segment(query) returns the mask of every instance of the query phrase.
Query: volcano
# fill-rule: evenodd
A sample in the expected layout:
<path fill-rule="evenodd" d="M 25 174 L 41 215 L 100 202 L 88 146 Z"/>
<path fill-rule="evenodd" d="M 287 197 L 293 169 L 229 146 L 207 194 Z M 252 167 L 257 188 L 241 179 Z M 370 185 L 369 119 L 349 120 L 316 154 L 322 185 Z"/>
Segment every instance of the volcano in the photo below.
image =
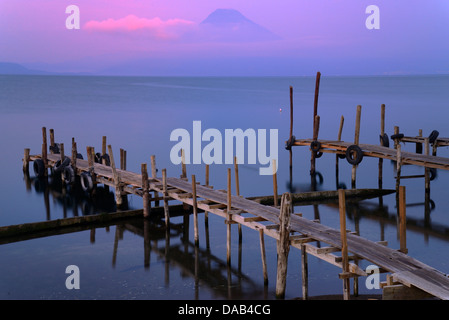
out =
<path fill-rule="evenodd" d="M 252 21 L 235 9 L 218 9 L 213 12 L 204 20 L 199 24 L 204 37 L 211 41 L 240 42 L 247 42 L 270 41 L 281 39 L 280 37 L 258 24 Z"/>

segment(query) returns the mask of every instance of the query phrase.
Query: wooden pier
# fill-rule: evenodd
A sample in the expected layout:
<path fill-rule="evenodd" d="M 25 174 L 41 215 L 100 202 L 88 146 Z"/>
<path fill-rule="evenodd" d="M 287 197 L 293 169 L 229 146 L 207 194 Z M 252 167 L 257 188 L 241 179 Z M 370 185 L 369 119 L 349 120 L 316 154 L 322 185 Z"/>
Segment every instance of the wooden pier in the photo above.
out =
<path fill-rule="evenodd" d="M 228 169 L 228 182 L 227 190 L 216 190 L 209 185 L 208 166 L 206 166 L 206 181 L 204 185 L 198 183 L 194 174 L 188 181 L 185 164 L 182 164 L 181 178 L 167 177 L 165 168 L 160 171 L 163 176 L 157 176 L 155 156 L 151 157 L 151 178 L 147 172 L 147 164 L 141 164 L 141 173 L 129 172 L 126 168 L 124 156 L 125 152 L 121 152 L 121 169 L 116 167 L 111 145 L 106 146 L 106 138 L 103 137 L 102 153 L 95 154 L 93 147 L 86 147 L 88 160 L 81 159 L 74 139 L 72 139 L 72 158 L 65 158 L 63 144 L 58 145 L 59 153 L 55 153 L 54 133 L 51 129 L 51 152 L 47 154 L 46 128 L 43 128 L 43 139 L 42 154 L 31 155 L 29 149 L 24 149 L 23 168 L 27 173 L 31 160 L 36 175 L 45 178 L 49 168 L 62 173 L 61 177 L 65 184 L 74 184 L 79 178 L 86 192 L 95 192 L 95 185 L 102 184 L 115 188 L 117 207 L 121 205 L 126 194 L 134 194 L 143 197 L 143 217 L 151 216 L 151 202 L 163 202 L 164 214 L 167 228 L 169 227 L 170 213 L 169 200 L 193 207 L 194 236 L 195 246 L 199 244 L 198 215 L 201 209 L 206 214 L 212 213 L 224 218 L 227 230 L 227 264 L 231 265 L 231 228 L 233 223 L 259 231 L 264 283 L 268 282 L 264 241 L 264 237 L 268 236 L 278 240 L 278 263 L 276 281 L 276 294 L 278 298 L 284 298 L 288 256 L 290 247 L 300 248 L 302 254 L 303 298 L 308 299 L 307 253 L 343 269 L 339 276 L 343 281 L 344 299 L 350 299 L 349 279 L 369 275 L 354 262 L 364 259 L 378 266 L 382 272 L 387 272 L 391 274 L 383 285 L 383 293 L 397 290 L 398 286 L 408 292 L 415 291 L 443 299 L 449 299 L 449 279 L 445 274 L 407 255 L 405 231 L 405 188 L 401 187 L 399 194 L 401 218 L 400 222 L 401 246 L 399 250 L 388 248 L 384 242 L 378 243 L 365 239 L 358 235 L 347 232 L 345 223 L 346 209 L 346 192 L 338 189 L 341 229 L 337 230 L 304 218 L 300 213 L 295 213 L 291 193 L 284 193 L 280 198 L 280 206 L 276 206 L 278 198 L 277 194 L 276 173 L 273 174 L 275 206 L 269 206 L 241 196 L 238 190 L 238 165 L 235 165 L 236 185 L 237 195 L 231 195 L 231 169 Z M 326 148 L 338 148 L 337 152 L 341 152 L 348 146 L 343 143 L 322 142 Z"/>

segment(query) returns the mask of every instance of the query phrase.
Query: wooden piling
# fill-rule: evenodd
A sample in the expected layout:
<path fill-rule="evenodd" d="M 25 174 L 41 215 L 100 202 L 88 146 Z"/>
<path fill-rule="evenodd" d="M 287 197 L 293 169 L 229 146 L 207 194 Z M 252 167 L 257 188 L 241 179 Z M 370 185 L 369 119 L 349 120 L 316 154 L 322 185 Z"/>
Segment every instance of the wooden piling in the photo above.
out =
<path fill-rule="evenodd" d="M 342 132 L 344 124 L 344 117 L 342 114 L 340 121 L 339 129 L 337 139 L 339 141 L 341 141 Z M 338 189 L 339 173 L 339 156 L 337 153 L 335 157 L 336 159 L 336 175 L 337 187 Z"/>
<path fill-rule="evenodd" d="M 317 115 L 314 120 L 313 140 L 314 141 L 316 141 L 318 139 L 319 127 L 320 121 L 320 117 Z M 316 166 L 316 153 L 312 151 L 311 154 L 311 166 L 310 173 L 312 177 L 313 180 L 312 181 L 315 179 L 314 174 L 315 176 Z"/>
<path fill-rule="evenodd" d="M 107 165 L 106 158 L 104 156 L 106 155 L 107 151 L 107 138 L 106 136 L 102 136 L 102 148 L 101 155 L 103 156 L 102 159 L 102 163 L 103 165 Z"/>
<path fill-rule="evenodd" d="M 348 250 L 347 246 L 346 225 L 346 214 L 345 193 L 345 189 L 339 189 L 339 203 L 340 223 L 341 243 L 342 267 L 343 273 L 340 275 L 343 279 L 343 294 L 344 300 L 349 300 L 350 296 L 350 286 L 349 269 Z"/>
<path fill-rule="evenodd" d="M 77 155 L 77 145 L 74 139 L 72 139 L 72 150 L 71 163 L 76 175 L 76 171 Z"/>
<path fill-rule="evenodd" d="M 144 218 L 148 218 L 150 215 L 150 207 L 149 184 L 148 177 L 147 164 L 142 162 L 141 167 L 142 182 L 142 186 L 143 196 L 142 194 L 143 202 L 143 214 Z"/>
<path fill-rule="evenodd" d="M 227 175 L 227 208 L 226 217 L 227 237 L 227 264 L 230 265 L 231 263 L 231 224 L 232 216 L 230 212 L 231 212 L 231 170 L 232 169 L 228 168 Z"/>
<path fill-rule="evenodd" d="M 286 281 L 287 271 L 288 257 L 290 246 L 290 218 L 292 211 L 292 201 L 290 193 L 284 193 L 281 199 L 281 203 L 279 219 L 279 239 L 277 243 L 277 249 L 278 257 L 277 266 L 276 289 L 276 298 L 280 299 L 284 299 L 285 295 Z"/>
<path fill-rule="evenodd" d="M 425 192 L 426 194 L 430 193 L 430 169 L 427 167 L 425 167 Z M 429 139 L 427 136 L 425 139 L 424 137 L 424 152 L 426 156 L 428 156 L 430 152 Z"/>
<path fill-rule="evenodd" d="M 115 189 L 115 193 L 116 203 L 117 207 L 121 207 L 123 204 L 123 202 L 121 188 L 120 176 L 116 168 L 112 149 L 111 145 L 108 145 L 108 150 L 110 158 L 111 166 L 113 174 Z"/>
<path fill-rule="evenodd" d="M 238 165 L 237 158 L 238 157 L 234 156 L 234 165 L 235 177 L 236 195 L 238 196 L 240 195 L 239 188 L 239 178 Z"/>
<path fill-rule="evenodd" d="M 278 205 L 278 193 L 277 178 L 276 161 L 275 159 L 272 160 L 273 172 L 273 188 L 274 202 L 274 206 L 277 207 Z"/>
<path fill-rule="evenodd" d="M 53 149 L 55 145 L 54 133 L 54 129 L 51 129 L 49 130 L 50 134 L 50 154 L 54 154 L 54 149 Z"/>
<path fill-rule="evenodd" d="M 182 169 L 182 173 L 181 178 L 182 178 L 186 179 L 187 177 L 186 168 L 185 157 L 185 153 L 184 149 L 181 149 L 181 155 Z"/>
<path fill-rule="evenodd" d="M 301 245 L 301 261 L 302 281 L 302 294 L 303 300 L 307 300 L 308 298 L 308 267 L 307 254 L 306 247 L 305 245 Z"/>
<path fill-rule="evenodd" d="M 43 140 L 42 149 L 42 160 L 44 164 L 44 176 L 46 177 L 48 176 L 48 172 L 47 167 L 48 169 L 47 152 L 47 138 L 46 127 L 42 127 L 42 136 Z"/>
<path fill-rule="evenodd" d="M 289 138 L 290 144 L 293 137 L 293 88 L 294 87 L 290 86 L 290 133 Z M 289 151 L 290 167 L 290 171 L 292 171 L 292 149 L 290 146 Z"/>
<path fill-rule="evenodd" d="M 169 226 L 170 219 L 169 212 L 168 198 L 167 187 L 167 181 L 166 168 L 162 169 L 162 178 L 163 188 L 164 208 L 165 224 L 168 229 Z"/>
<path fill-rule="evenodd" d="M 23 167 L 23 172 L 25 173 L 29 173 L 29 169 L 30 155 L 30 148 L 25 148 L 24 150 Z"/>
<path fill-rule="evenodd" d="M 315 91 L 314 102 L 314 106 L 313 121 L 315 121 L 315 119 L 318 114 L 317 109 L 318 111 L 318 104 L 319 90 L 321 73 L 319 72 L 317 72 L 316 79 Z M 315 128 L 314 126 L 314 130 L 315 132 Z"/>
<path fill-rule="evenodd" d="M 122 170 L 126 170 L 127 166 L 127 154 L 126 150 L 125 150 L 121 148 L 120 151 L 120 169 Z"/>
<path fill-rule="evenodd" d="M 265 286 L 268 285 L 268 277 L 267 268 L 266 255 L 264 237 L 264 231 L 261 227 L 258 231 L 259 231 L 260 248 L 261 252 L 262 267 L 263 273 L 264 284 Z"/>
<path fill-rule="evenodd" d="M 399 189 L 399 201 L 398 205 L 399 219 L 399 231 L 400 243 L 400 247 L 399 251 L 400 251 L 406 254 L 408 251 L 406 243 L 406 199 L 405 186 L 400 186 Z"/>
<path fill-rule="evenodd" d="M 155 155 L 151 155 L 150 159 L 151 163 L 151 167 L 152 177 L 154 179 L 156 179 L 157 175 L 157 171 Z M 154 191 L 154 197 L 155 199 L 159 196 L 157 191 Z M 155 205 L 155 206 L 159 206 L 159 200 L 155 200 Z"/>
<path fill-rule="evenodd" d="M 381 104 L 381 114 L 380 133 L 380 145 L 384 147 L 383 138 L 383 137 L 385 133 L 385 104 Z M 379 157 L 378 166 L 378 183 L 379 189 L 382 189 L 383 185 L 383 159 Z"/>
<path fill-rule="evenodd" d="M 355 134 L 354 141 L 354 145 L 359 145 L 360 128 L 361 116 L 361 105 L 358 105 L 357 108 L 356 115 Z M 354 190 L 356 187 L 356 175 L 357 165 L 353 165 L 352 169 L 351 180 L 351 185 Z"/>
<path fill-rule="evenodd" d="M 199 244 L 199 240 L 198 221 L 198 214 L 197 201 L 196 184 L 196 180 L 195 175 L 192 175 L 192 192 L 193 196 L 192 197 L 193 205 L 193 209 L 194 229 L 194 238 L 195 246 L 198 246 Z"/>

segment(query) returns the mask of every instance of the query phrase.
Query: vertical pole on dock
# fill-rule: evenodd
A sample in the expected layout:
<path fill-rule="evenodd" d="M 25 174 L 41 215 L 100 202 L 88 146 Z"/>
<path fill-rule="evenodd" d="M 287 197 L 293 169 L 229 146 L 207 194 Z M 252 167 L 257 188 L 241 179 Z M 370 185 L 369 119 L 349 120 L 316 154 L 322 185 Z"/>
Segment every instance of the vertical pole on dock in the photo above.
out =
<path fill-rule="evenodd" d="M 355 145 L 359 145 L 360 128 L 361 116 L 361 105 L 358 105 L 357 108 L 356 117 L 355 132 L 354 143 Z M 353 189 L 357 188 L 356 187 L 356 175 L 357 165 L 353 165 L 352 169 L 352 173 L 351 184 Z"/>
<path fill-rule="evenodd" d="M 127 155 L 126 150 L 125 150 L 121 148 L 120 151 L 120 169 L 122 170 L 126 170 L 127 166 L 127 160 L 126 162 Z"/>
<path fill-rule="evenodd" d="M 400 183 L 401 174 L 402 160 L 401 145 L 399 142 L 396 147 L 396 169 L 397 173 L 396 178 L 396 189 L 398 192 L 398 190 Z"/>
<path fill-rule="evenodd" d="M 65 156 L 64 143 L 61 143 L 60 146 L 60 157 L 61 165 L 65 159 Z M 65 185 L 64 174 L 63 170 L 61 176 L 62 183 L 63 187 Z"/>
<path fill-rule="evenodd" d="M 51 145 L 50 152 L 52 154 L 54 154 L 53 148 L 55 144 L 54 135 L 54 129 L 51 129 L 49 130 L 50 134 L 50 147 Z"/>
<path fill-rule="evenodd" d="M 268 285 L 268 275 L 267 270 L 266 255 L 264 237 L 264 230 L 261 228 L 260 227 L 259 232 L 260 245 L 262 264 L 263 273 L 264 283 L 265 286 Z"/>
<path fill-rule="evenodd" d="M 122 198 L 120 177 L 116 169 L 115 162 L 113 154 L 111 145 L 108 145 L 108 150 L 110 158 L 114 181 L 115 187 L 115 193 L 116 203 L 117 207 L 121 207 L 123 203 Z"/>
<path fill-rule="evenodd" d="M 143 214 L 144 218 L 148 218 L 150 215 L 150 209 L 149 188 L 148 177 L 147 164 L 142 162 L 141 166 L 142 186 L 143 196 L 142 194 L 143 202 Z"/>
<path fill-rule="evenodd" d="M 239 180 L 238 163 L 237 156 L 234 156 L 234 167 L 235 175 L 236 195 L 239 196 L 240 196 L 239 185 Z M 238 226 L 239 244 L 239 263 L 241 262 L 241 258 L 242 238 L 242 226 L 239 222 Z"/>
<path fill-rule="evenodd" d="M 185 157 L 185 153 L 184 149 L 181 149 L 181 155 L 182 169 L 182 173 L 181 178 L 182 178 L 186 179 L 187 177 L 186 168 Z"/>
<path fill-rule="evenodd" d="M 339 203 L 340 223 L 341 243 L 342 266 L 343 272 L 340 277 L 343 277 L 343 292 L 344 300 L 349 300 L 350 296 L 350 280 L 348 276 L 349 274 L 348 247 L 347 249 L 346 221 L 346 211 L 345 196 L 345 192 L 342 188 L 338 190 L 339 198 Z"/>
<path fill-rule="evenodd" d="M 235 177 L 236 183 L 235 181 L 236 189 L 236 195 L 238 196 L 240 195 L 239 188 L 239 178 L 238 165 L 237 158 L 238 157 L 234 156 L 234 165 Z"/>
<path fill-rule="evenodd" d="M 46 177 L 48 176 L 48 172 L 47 167 L 48 169 L 47 156 L 47 138 L 46 127 L 42 127 L 42 135 L 43 139 L 42 150 L 42 158 L 44 165 L 45 170 L 44 171 L 44 176 Z"/>
<path fill-rule="evenodd" d="M 313 123 L 313 141 L 317 140 L 318 136 L 319 119 L 318 112 L 318 104 L 319 90 L 321 73 L 317 71 L 316 80 L 315 91 L 314 102 Z M 316 153 L 312 152 L 311 157 L 311 165 L 310 174 L 312 175 L 312 179 L 314 179 L 315 171 L 315 154 Z M 318 116 L 318 121 L 317 119 Z"/>
<path fill-rule="evenodd" d="M 315 116 L 314 125 L 313 137 L 313 141 L 317 140 L 318 139 L 319 127 L 320 122 L 320 118 L 317 114 L 317 116 Z M 315 177 L 315 168 L 316 160 L 315 162 L 316 156 L 315 158 L 316 153 L 312 151 L 311 154 L 311 166 L 310 173 L 312 177 L 312 181 L 314 185 Z"/>
<path fill-rule="evenodd" d="M 25 148 L 24 150 L 23 167 L 23 172 L 25 173 L 29 173 L 29 168 L 30 154 L 30 150 L 29 148 Z"/>
<path fill-rule="evenodd" d="M 277 207 L 278 205 L 278 196 L 277 179 L 276 161 L 276 159 L 274 159 L 272 160 L 273 172 L 273 185 L 274 203 L 274 207 Z"/>
<path fill-rule="evenodd" d="M 192 175 L 192 191 L 193 196 L 192 198 L 193 204 L 193 208 L 194 228 L 194 238 L 195 246 L 198 246 L 199 244 L 199 240 L 198 221 L 198 216 L 197 201 L 196 184 L 196 180 L 195 175 Z"/>
<path fill-rule="evenodd" d="M 430 171 L 428 167 L 425 167 L 425 194 L 430 193 Z M 428 156 L 430 152 L 429 139 L 427 136 L 425 139 L 424 137 L 424 154 Z"/>
<path fill-rule="evenodd" d="M 317 111 L 318 109 L 318 102 L 319 90 L 321 73 L 319 72 L 317 72 L 316 79 L 315 91 L 314 102 L 314 106 L 313 121 L 315 121 L 315 119 L 318 113 Z M 315 130 L 315 125 L 314 127 L 314 132 Z"/>
<path fill-rule="evenodd" d="M 157 171 L 155 155 L 151 155 L 150 159 L 151 163 L 151 167 L 152 177 L 154 179 L 156 179 L 157 175 Z M 156 191 L 154 191 L 154 198 L 157 198 L 158 196 L 158 192 Z M 159 200 L 155 200 L 155 206 L 159 206 Z"/>
<path fill-rule="evenodd" d="M 167 229 L 169 226 L 170 219 L 169 212 L 168 200 L 167 187 L 167 179 L 166 170 L 165 167 L 162 171 L 162 176 L 163 190 L 164 206 L 164 210 L 165 222 Z"/>
<path fill-rule="evenodd" d="M 339 180 L 339 154 L 336 154 L 336 187 L 338 190 Z M 342 132 L 344 123 L 344 116 L 342 115 L 340 120 L 340 124 L 338 134 L 338 138 L 337 136 L 338 141 L 341 141 Z"/>
<path fill-rule="evenodd" d="M 306 247 L 305 245 L 301 245 L 301 255 L 302 283 L 302 294 L 303 300 L 307 300 L 308 298 L 308 267 L 307 254 Z"/>
<path fill-rule="evenodd" d="M 408 251 L 406 243 L 406 199 L 405 186 L 400 186 L 399 189 L 399 203 L 398 207 L 399 215 L 399 227 L 400 247 L 400 251 L 406 254 Z"/>
<path fill-rule="evenodd" d="M 380 145 L 384 147 L 383 138 L 383 137 L 385 133 L 385 104 L 381 104 L 381 114 L 380 133 Z M 378 185 L 379 189 L 382 189 L 383 185 L 383 159 L 379 157 L 378 168 Z"/>
<path fill-rule="evenodd" d="M 206 242 L 206 247 L 208 250 L 210 249 L 209 234 L 208 214 L 208 211 L 204 211 L 205 232 Z M 205 173 L 205 185 L 208 186 L 209 186 L 209 164 L 206 164 Z"/>
<path fill-rule="evenodd" d="M 72 149 L 71 164 L 75 172 L 74 172 L 76 176 L 76 171 L 77 153 L 77 145 L 73 137 L 72 139 Z"/>
<path fill-rule="evenodd" d="M 289 233 L 290 235 L 290 219 L 292 211 L 292 201 L 290 193 L 284 193 L 281 199 L 281 203 L 279 219 L 279 239 L 277 243 L 277 251 L 278 257 L 277 266 L 276 289 L 276 298 L 280 299 L 284 299 L 285 295 L 286 281 L 287 271 L 288 257 L 290 246 Z"/>
<path fill-rule="evenodd" d="M 107 152 L 107 138 L 108 137 L 104 136 L 102 138 L 102 153 L 101 151 L 102 156 L 105 156 Z M 106 161 L 105 157 L 102 157 L 102 164 L 105 165 L 106 165 Z"/>
<path fill-rule="evenodd" d="M 232 217 L 230 213 L 231 209 L 231 170 L 232 169 L 228 168 L 227 175 L 227 212 L 226 214 L 227 218 L 226 222 L 227 226 L 227 264 L 230 265 L 231 263 L 231 221 Z"/>
<path fill-rule="evenodd" d="M 291 140 L 293 137 L 293 88 L 294 87 L 290 86 L 290 129 L 289 140 L 291 144 Z M 289 151 L 290 169 L 290 173 L 292 170 L 292 150 L 290 146 Z"/>

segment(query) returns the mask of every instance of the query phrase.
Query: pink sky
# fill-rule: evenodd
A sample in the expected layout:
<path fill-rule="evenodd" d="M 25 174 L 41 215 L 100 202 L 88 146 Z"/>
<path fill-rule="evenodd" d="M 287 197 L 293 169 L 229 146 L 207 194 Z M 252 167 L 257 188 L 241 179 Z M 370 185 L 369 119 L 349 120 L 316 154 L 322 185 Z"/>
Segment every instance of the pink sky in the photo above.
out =
<path fill-rule="evenodd" d="M 449 30 L 447 26 L 449 13 L 449 1 L 445 0 L 377 0 L 373 1 L 357 0 L 202 0 L 168 0 L 162 1 L 124 0 L 0 0 L 0 60 L 25 64 L 70 65 L 70 61 L 79 61 L 72 67 L 88 71 L 102 64 L 106 65 L 141 58 L 183 59 L 188 58 L 226 58 L 253 57 L 279 59 L 312 59 L 317 62 L 339 64 L 339 69 L 344 70 L 345 64 L 351 66 L 355 58 L 361 67 L 371 64 L 387 65 L 389 61 L 407 61 L 402 66 L 385 68 L 384 72 L 409 72 L 418 65 L 429 72 L 449 72 L 448 58 L 449 52 Z M 208 15 L 218 8 L 234 8 L 249 19 L 271 31 L 283 39 L 275 41 L 238 43 L 214 41 L 208 41 L 194 32 Z M 366 6 L 375 4 L 380 8 L 381 30 L 367 30 L 365 26 Z M 65 10 L 68 5 L 76 5 L 80 8 L 81 30 L 67 30 L 65 26 L 66 15 Z"/>

